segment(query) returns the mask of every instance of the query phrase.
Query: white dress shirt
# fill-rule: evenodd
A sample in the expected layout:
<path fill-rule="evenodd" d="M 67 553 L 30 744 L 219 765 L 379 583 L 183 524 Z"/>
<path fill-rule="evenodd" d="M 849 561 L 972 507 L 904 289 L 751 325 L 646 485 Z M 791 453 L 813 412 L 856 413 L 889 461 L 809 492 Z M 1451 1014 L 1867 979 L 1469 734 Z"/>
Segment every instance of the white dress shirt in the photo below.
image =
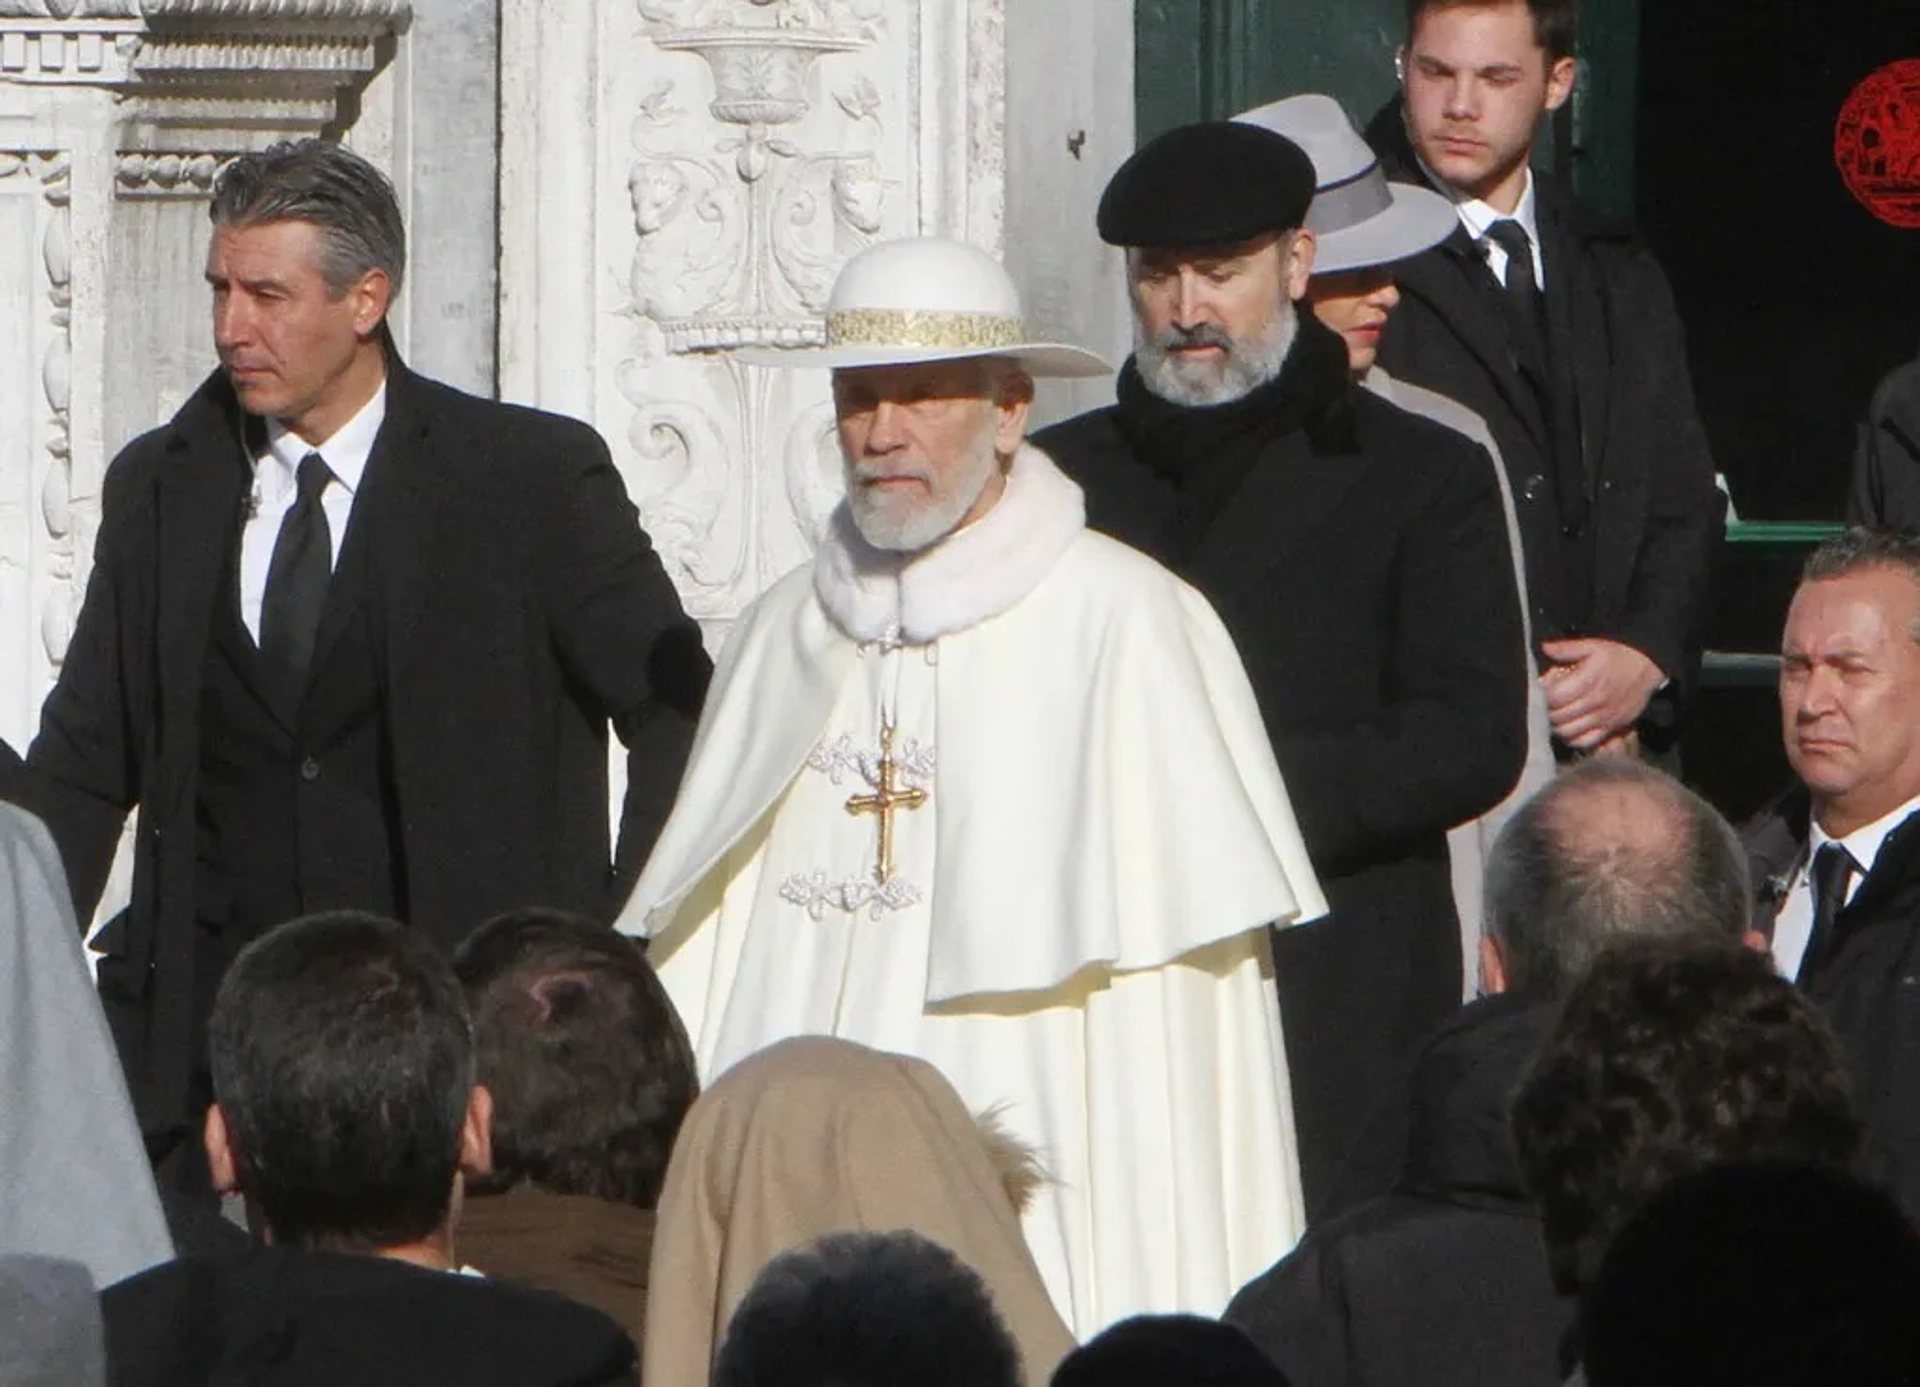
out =
<path fill-rule="evenodd" d="M 255 642 L 259 642 L 261 609 L 272 555 L 284 517 L 297 497 L 296 478 L 299 463 L 310 453 L 319 452 L 333 475 L 320 497 L 330 533 L 332 565 L 337 566 L 353 503 L 385 413 L 386 395 L 384 380 L 367 404 L 325 442 L 311 445 L 273 419 L 266 422 L 268 447 L 256 458 L 251 498 L 242 528 L 238 578 L 242 621 Z"/>
<path fill-rule="evenodd" d="M 1496 278 L 1504 285 L 1507 281 L 1507 252 L 1487 234 L 1488 228 L 1496 221 L 1510 219 L 1519 223 L 1533 248 L 1534 276 L 1537 287 L 1544 291 L 1546 279 L 1537 222 L 1534 179 L 1530 168 L 1525 171 L 1525 180 L 1519 201 L 1511 214 L 1500 212 L 1484 201 L 1454 193 L 1456 210 L 1465 229 L 1485 257 Z M 1436 181 L 1436 186 L 1446 189 L 1446 185 Z"/>
<path fill-rule="evenodd" d="M 1838 840 L 1831 837 L 1815 822 L 1810 824 L 1808 848 L 1794 873 L 1774 923 L 1771 949 L 1778 971 L 1790 980 L 1798 975 L 1812 931 L 1814 907 L 1809 865 L 1820 848 L 1835 841 L 1848 852 L 1855 865 L 1847 880 L 1842 904 L 1850 903 L 1866 875 L 1870 873 L 1886 838 L 1920 807 L 1920 798 L 1912 799 L 1883 817 Z"/>

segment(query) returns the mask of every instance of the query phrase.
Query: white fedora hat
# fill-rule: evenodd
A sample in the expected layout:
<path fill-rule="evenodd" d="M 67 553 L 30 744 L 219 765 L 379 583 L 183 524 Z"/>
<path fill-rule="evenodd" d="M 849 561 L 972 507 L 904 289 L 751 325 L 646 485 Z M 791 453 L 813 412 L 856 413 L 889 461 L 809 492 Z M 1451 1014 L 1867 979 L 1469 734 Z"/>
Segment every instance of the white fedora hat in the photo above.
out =
<path fill-rule="evenodd" d="M 1086 377 L 1110 373 L 1113 368 L 1095 353 L 1071 345 L 1031 340 L 1025 324 L 1019 293 L 1003 267 L 984 250 L 949 238 L 927 237 L 878 243 L 856 254 L 842 267 L 831 290 L 825 316 L 825 346 L 810 348 L 741 350 L 735 357 L 746 364 L 779 367 L 853 368 L 984 357 L 1011 359 L 1033 376 Z"/>
<path fill-rule="evenodd" d="M 1233 118 L 1280 133 L 1304 149 L 1314 165 L 1318 189 L 1304 224 L 1315 232 L 1318 244 L 1313 267 L 1314 274 L 1389 264 L 1426 250 L 1446 237 L 1459 222 L 1454 207 L 1446 198 L 1427 188 L 1387 180 L 1375 155 L 1352 125 L 1338 102 L 1326 95 L 1303 94 L 1249 110 Z"/>

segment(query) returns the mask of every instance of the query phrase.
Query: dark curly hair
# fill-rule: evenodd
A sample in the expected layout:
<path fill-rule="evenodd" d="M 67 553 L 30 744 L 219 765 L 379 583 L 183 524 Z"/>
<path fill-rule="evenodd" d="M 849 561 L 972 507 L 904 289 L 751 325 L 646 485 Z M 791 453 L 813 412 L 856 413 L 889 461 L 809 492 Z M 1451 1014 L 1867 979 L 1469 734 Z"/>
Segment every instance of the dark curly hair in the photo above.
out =
<path fill-rule="evenodd" d="M 890 1387 L 901 1382 L 923 1387 L 1021 1387 L 1023 1375 L 1019 1353 L 981 1278 L 949 1250 L 911 1231 L 837 1233 L 772 1259 L 759 1273 L 731 1319 L 713 1368 L 712 1387 Z"/>
<path fill-rule="evenodd" d="M 671 1147 L 699 1089 L 695 1060 L 683 1023 L 635 941 L 590 918 L 551 910 L 525 910 L 497 917 L 467 937 L 453 963 L 473 1013 L 479 1080 L 493 1096 L 493 1173 L 469 1182 L 475 1193 L 499 1192 L 524 1182 L 554 1194 L 586 1195 L 651 1210 L 657 1201 Z"/>
<path fill-rule="evenodd" d="M 1566 1294 L 1587 1285 L 1615 1232 L 1656 1189 L 1676 1175 L 1714 1162 L 1737 1159 L 1783 1159 L 1843 1167 L 1853 1159 L 1860 1141 L 1840 1048 L 1816 1006 L 1776 973 L 1768 956 L 1740 945 L 1698 940 L 1660 939 L 1625 941 L 1604 952 L 1569 992 L 1512 1105 L 1512 1133 L 1524 1181 L 1539 1210 L 1554 1282 Z"/>

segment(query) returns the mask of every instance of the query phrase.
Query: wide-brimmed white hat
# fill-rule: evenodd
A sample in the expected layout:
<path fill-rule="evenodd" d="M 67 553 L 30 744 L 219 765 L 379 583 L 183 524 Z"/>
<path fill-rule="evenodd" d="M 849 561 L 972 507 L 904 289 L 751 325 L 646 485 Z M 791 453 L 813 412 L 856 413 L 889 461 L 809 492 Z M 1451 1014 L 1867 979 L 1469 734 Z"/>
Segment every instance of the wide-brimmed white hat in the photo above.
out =
<path fill-rule="evenodd" d="M 1318 244 L 1313 267 L 1314 274 L 1388 264 L 1415 255 L 1444 239 L 1459 222 L 1453 204 L 1431 189 L 1387 180 L 1376 156 L 1356 130 L 1337 101 L 1322 94 L 1302 94 L 1246 111 L 1233 119 L 1277 132 L 1301 146 L 1315 166 L 1317 189 L 1305 223 L 1316 235 Z"/>
<path fill-rule="evenodd" d="M 741 350 L 735 357 L 746 364 L 779 367 L 850 368 L 984 357 L 1011 359 L 1032 376 L 1085 377 L 1109 373 L 1113 368 L 1095 353 L 1067 344 L 1036 341 L 1028 335 L 1018 291 L 1001 264 L 976 246 L 945 238 L 927 237 L 879 243 L 849 258 L 833 284 L 825 315 L 825 346 L 807 348 Z"/>

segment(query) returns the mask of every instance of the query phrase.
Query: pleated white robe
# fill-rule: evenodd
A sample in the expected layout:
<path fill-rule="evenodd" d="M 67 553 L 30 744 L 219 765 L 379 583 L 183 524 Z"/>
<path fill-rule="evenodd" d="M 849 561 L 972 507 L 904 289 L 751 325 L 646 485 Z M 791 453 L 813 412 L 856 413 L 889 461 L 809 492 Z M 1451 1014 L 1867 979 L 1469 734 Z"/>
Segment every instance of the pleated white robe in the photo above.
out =
<path fill-rule="evenodd" d="M 1236 1288 L 1290 1249 L 1303 1227 L 1287 1079 L 1265 925 L 1325 913 L 1251 695 L 1224 631 L 1200 597 L 1143 556 L 1085 530 L 1078 491 L 1038 452 L 1025 450 L 995 511 L 907 568 L 863 549 L 842 516 L 816 570 L 783 580 L 743 621 L 723 660 L 679 802 L 621 924 L 655 936 L 651 951 L 710 1077 L 777 1038 L 830 1033 L 933 1062 L 976 1110 L 997 1109 L 1012 1132 L 1037 1148 L 1052 1180 L 1027 1214 L 1026 1233 L 1059 1310 L 1080 1336 L 1143 1310 L 1218 1313 Z M 893 875 L 877 880 L 878 821 L 846 806 L 877 788 L 882 717 L 894 726 L 895 788 L 922 790 L 924 803 L 893 813 Z"/>

